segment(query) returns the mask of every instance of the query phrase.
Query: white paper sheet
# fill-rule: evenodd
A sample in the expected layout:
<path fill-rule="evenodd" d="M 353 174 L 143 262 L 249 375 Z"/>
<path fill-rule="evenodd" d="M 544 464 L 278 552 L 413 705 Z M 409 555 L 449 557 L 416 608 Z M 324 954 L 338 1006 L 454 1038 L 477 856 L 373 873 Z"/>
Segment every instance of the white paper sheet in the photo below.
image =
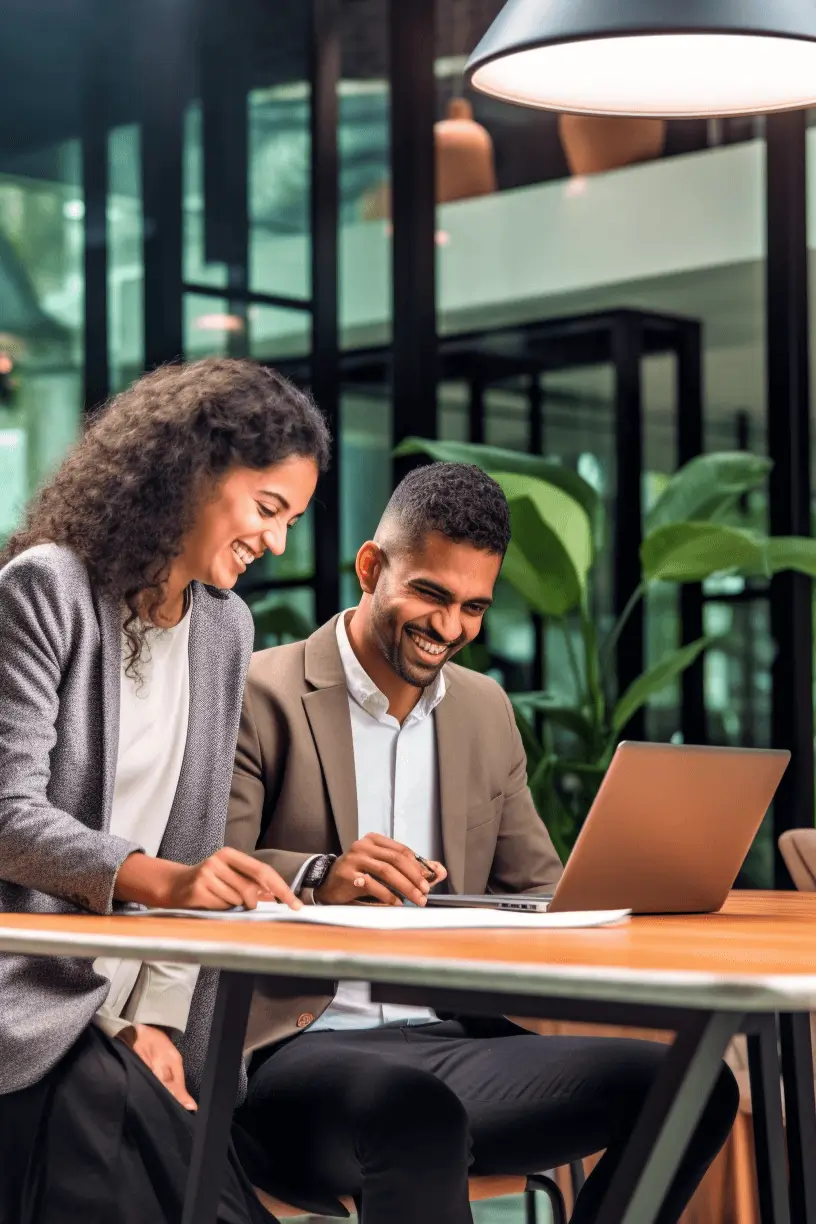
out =
<path fill-rule="evenodd" d="M 425 930 L 511 929 L 532 930 L 586 928 L 608 925 L 626 920 L 632 911 L 626 909 L 548 913 L 518 913 L 510 911 L 475 908 L 426 909 L 410 906 L 347 905 L 343 906 L 305 906 L 301 911 L 293 911 L 281 904 L 261 902 L 255 911 L 234 910 L 220 911 L 169 909 L 148 909 L 127 911 L 137 916 L 201 918 L 242 922 L 283 921 L 309 925 L 321 925 L 378 931 Z"/>

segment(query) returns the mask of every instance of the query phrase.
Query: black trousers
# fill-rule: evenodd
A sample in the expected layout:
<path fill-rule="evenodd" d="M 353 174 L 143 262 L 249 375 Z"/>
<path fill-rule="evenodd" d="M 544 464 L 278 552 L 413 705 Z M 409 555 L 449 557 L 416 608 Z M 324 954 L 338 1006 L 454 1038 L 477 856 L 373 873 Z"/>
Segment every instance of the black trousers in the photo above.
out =
<path fill-rule="evenodd" d="M 336 1198 L 349 1194 L 361 1201 L 364 1224 L 468 1224 L 472 1219 L 468 1202 L 468 1174 L 527 1174 L 547 1170 L 606 1148 L 605 1154 L 586 1182 L 574 1211 L 573 1224 L 591 1223 L 667 1047 L 650 1041 L 533 1035 L 506 1020 L 453 1020 L 412 1027 L 388 1026 L 381 1029 L 306 1033 L 282 1044 L 251 1070 L 248 1099 L 237 1120 L 248 1138 L 238 1149 L 255 1183 L 286 1200 L 313 1211 L 338 1214 Z M 738 1088 L 725 1064 L 658 1219 L 663 1224 L 676 1221 L 729 1132 L 738 1108 Z"/>
<path fill-rule="evenodd" d="M 0 1224 L 179 1224 L 197 1116 L 184 1110 L 135 1053 L 119 1041 L 112 1040 L 92 1026 L 53 1070 L 32 1087 L 0 1096 Z M 218 1224 L 277 1224 L 259 1203 L 231 1147 L 226 1179 L 218 1210 Z"/>

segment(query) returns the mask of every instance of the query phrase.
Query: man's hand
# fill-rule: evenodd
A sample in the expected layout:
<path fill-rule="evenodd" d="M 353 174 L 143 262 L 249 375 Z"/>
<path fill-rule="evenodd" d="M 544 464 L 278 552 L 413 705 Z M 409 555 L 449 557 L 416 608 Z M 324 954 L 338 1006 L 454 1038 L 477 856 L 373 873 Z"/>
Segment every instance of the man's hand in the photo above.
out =
<path fill-rule="evenodd" d="M 197 1111 L 197 1104 L 187 1091 L 185 1081 L 183 1063 L 181 1055 L 165 1032 L 151 1025 L 135 1024 L 119 1033 L 116 1037 L 129 1046 L 184 1108 L 190 1111 Z"/>
<path fill-rule="evenodd" d="M 385 885 L 390 885 L 410 901 L 419 906 L 424 906 L 431 886 L 447 877 L 446 869 L 439 862 L 428 863 L 435 873 L 431 877 L 411 849 L 385 836 L 372 833 L 358 840 L 334 862 L 325 881 L 313 894 L 320 904 L 347 904 L 366 896 L 388 905 L 401 904 L 400 899 Z"/>
<path fill-rule="evenodd" d="M 114 893 L 117 900 L 138 902 L 152 907 L 224 910 L 238 905 L 255 910 L 259 899 L 278 900 L 295 910 L 302 908 L 302 904 L 279 874 L 267 864 L 233 848 L 225 847 L 197 865 L 188 866 L 138 853 L 131 854 L 120 866 Z"/>

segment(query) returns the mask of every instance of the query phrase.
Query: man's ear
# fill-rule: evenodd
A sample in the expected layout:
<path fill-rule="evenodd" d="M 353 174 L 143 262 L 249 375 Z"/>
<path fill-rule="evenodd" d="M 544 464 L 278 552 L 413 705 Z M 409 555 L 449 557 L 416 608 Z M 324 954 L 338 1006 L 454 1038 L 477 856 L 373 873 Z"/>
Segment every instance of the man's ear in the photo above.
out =
<path fill-rule="evenodd" d="M 367 541 L 360 549 L 357 555 L 355 568 L 363 592 L 370 595 L 374 593 L 383 568 L 383 556 L 381 548 L 372 541 Z"/>

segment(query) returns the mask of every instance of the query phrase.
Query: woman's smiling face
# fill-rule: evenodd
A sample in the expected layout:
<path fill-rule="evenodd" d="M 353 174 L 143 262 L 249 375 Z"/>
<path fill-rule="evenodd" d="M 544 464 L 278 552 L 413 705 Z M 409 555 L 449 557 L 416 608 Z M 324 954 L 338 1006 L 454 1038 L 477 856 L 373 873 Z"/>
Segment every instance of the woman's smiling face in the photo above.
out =
<path fill-rule="evenodd" d="M 318 477 L 317 465 L 312 457 L 294 456 L 263 470 L 240 467 L 233 468 L 218 482 L 212 495 L 203 502 L 193 527 L 185 539 L 180 564 L 189 578 L 223 589 L 231 589 L 242 573 L 267 550 L 279 556 L 285 551 L 287 532 L 305 511 L 314 493 Z"/>

